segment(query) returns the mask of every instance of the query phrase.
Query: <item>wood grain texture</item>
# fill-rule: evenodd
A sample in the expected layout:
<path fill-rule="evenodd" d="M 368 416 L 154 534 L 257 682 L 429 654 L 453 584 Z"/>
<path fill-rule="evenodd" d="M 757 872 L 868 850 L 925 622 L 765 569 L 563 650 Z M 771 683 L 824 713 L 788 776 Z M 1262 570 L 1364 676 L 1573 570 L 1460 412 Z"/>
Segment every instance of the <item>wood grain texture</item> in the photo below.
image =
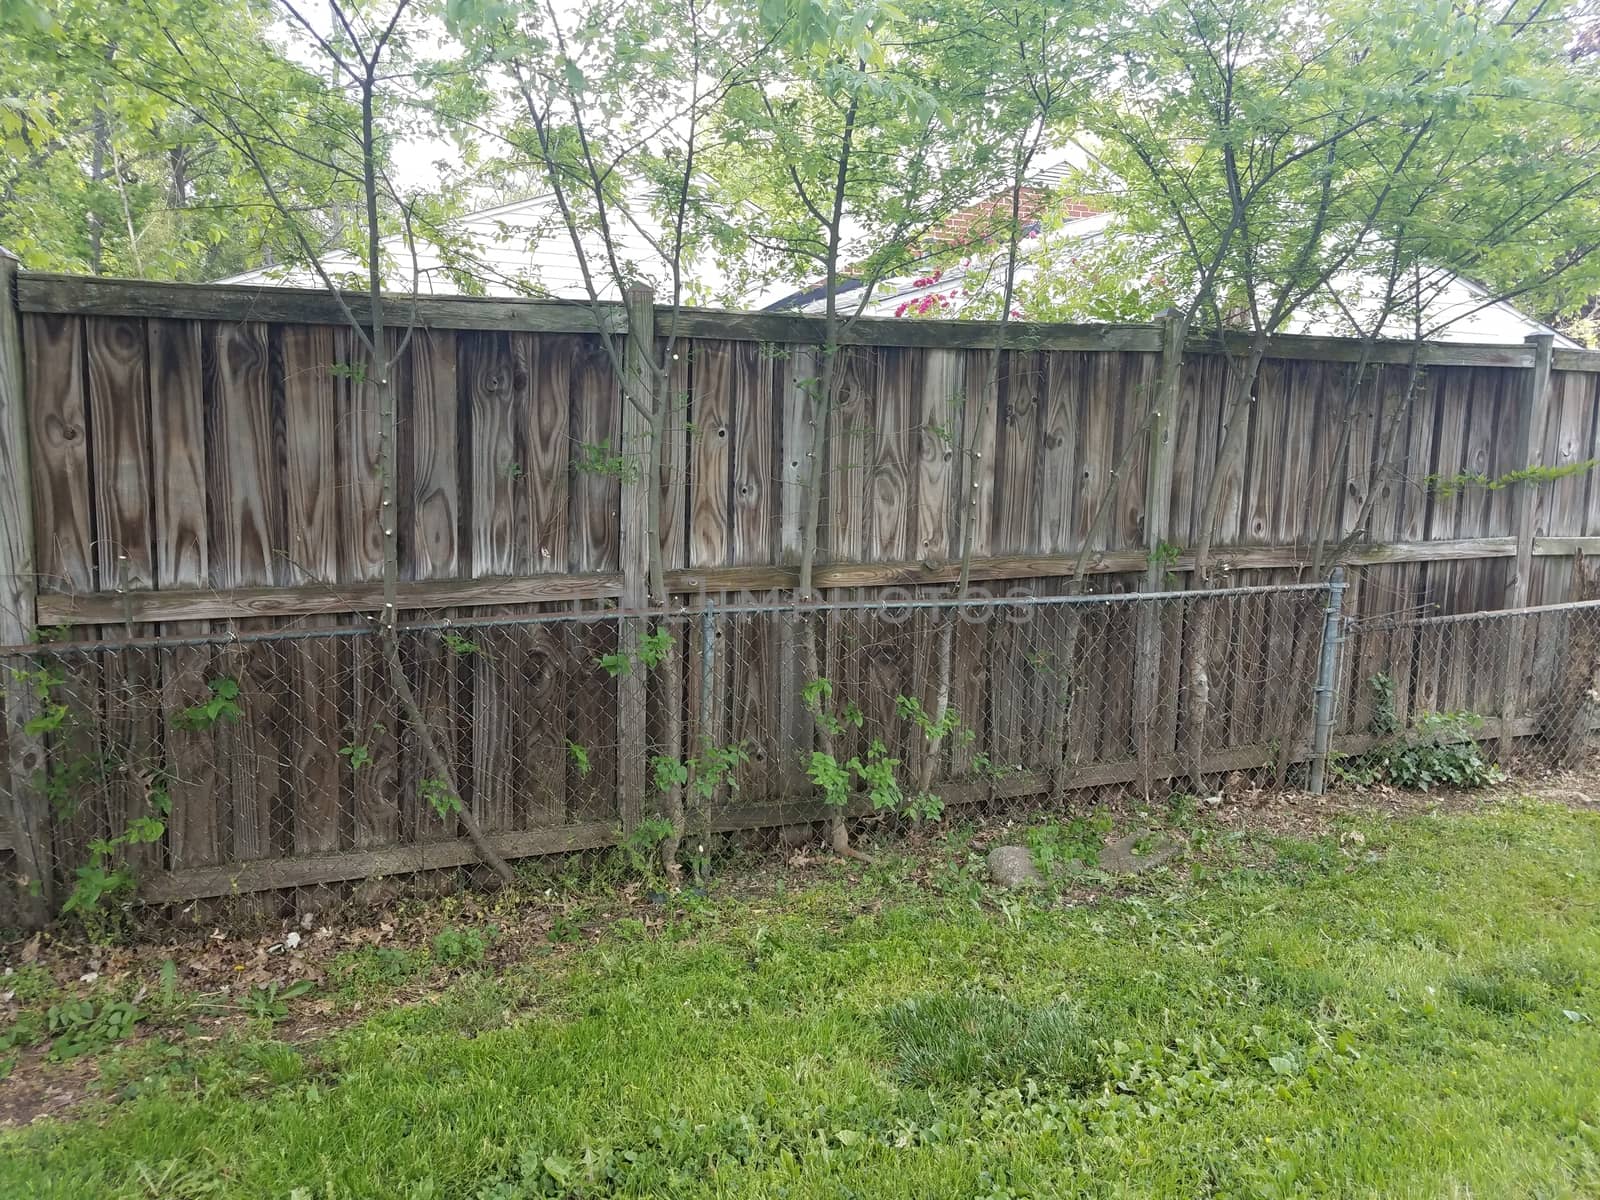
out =
<path fill-rule="evenodd" d="M 451 332 L 415 330 L 408 348 L 405 377 L 409 386 L 400 390 L 398 398 L 402 446 L 409 448 L 411 534 L 401 573 L 403 579 L 430 580 L 453 578 L 459 573 L 463 559 L 460 526 L 462 504 L 458 468 L 459 440 L 457 354 L 458 336 Z"/>
<path fill-rule="evenodd" d="M 75 596 L 52 594 L 40 596 L 40 620 L 46 624 L 112 624 L 131 619 L 136 622 L 237 619 L 377 612 L 383 605 L 381 584 L 320 584 L 295 587 L 203 588 L 132 593 L 124 597 L 101 594 Z M 576 575 L 490 577 L 468 580 L 439 580 L 400 584 L 396 605 L 402 610 L 505 605 L 615 598 L 622 594 L 621 574 L 613 572 Z"/>
<path fill-rule="evenodd" d="M 377 545 L 381 578 L 381 527 L 376 504 L 367 509 L 358 498 L 377 473 L 375 449 L 364 448 L 339 469 L 334 330 L 316 326 L 285 326 L 275 329 L 282 370 L 283 473 L 282 494 L 286 509 L 285 584 L 294 585 L 329 583 L 342 578 L 373 579 L 367 553 L 348 554 L 341 562 L 339 531 L 347 531 L 346 547 Z M 366 411 L 376 407 L 364 397 L 349 405 Z M 347 444 L 361 439 L 346 425 Z M 376 418 L 361 417 L 362 425 L 376 426 Z M 341 496 L 347 505 L 341 513 Z M 336 380 L 353 386 L 350 379 Z"/>
<path fill-rule="evenodd" d="M 330 542 L 337 564 L 333 574 L 320 578 L 347 581 L 382 581 L 386 528 L 405 515 L 383 511 L 382 452 L 382 409 L 378 381 L 382 374 L 389 373 L 399 429 L 412 433 L 403 413 L 409 392 L 407 363 L 389 363 L 394 338 L 385 336 L 378 362 L 349 329 L 332 330 L 332 340 L 312 333 L 310 326 L 304 336 L 283 342 L 286 413 L 288 430 L 316 428 L 335 451 L 330 463 L 324 455 L 317 455 L 318 468 L 332 471 L 333 495 L 327 508 L 336 523 L 336 539 Z M 411 458 L 399 450 L 404 443 L 398 437 L 395 452 L 395 494 L 404 506 L 410 498 Z M 403 564 L 411 539 L 403 529 L 396 546 Z M 304 540 L 302 533 L 291 528 L 291 540 Z M 284 326 L 286 336 L 296 327 Z"/>
<path fill-rule="evenodd" d="M 154 500 L 155 582 L 160 589 L 200 587 L 209 577 L 208 511 L 210 499 L 206 484 L 206 449 L 201 330 L 197 323 L 155 319 L 148 321 Z"/>
<path fill-rule="evenodd" d="M 997 388 L 990 385 L 990 355 L 985 352 L 969 351 L 964 353 L 965 399 L 962 423 L 966 449 L 970 453 L 962 502 L 972 504 L 971 537 L 971 554 L 977 558 L 993 555 L 995 504 L 997 480 L 994 464 L 996 460 L 998 409 Z"/>
<path fill-rule="evenodd" d="M 915 405 L 915 465 L 916 525 L 909 532 L 913 537 L 912 550 L 917 558 L 931 563 L 946 560 L 958 554 L 958 485 L 962 475 L 958 458 L 963 443 L 966 359 L 958 351 L 930 350 L 922 356 Z"/>
<path fill-rule="evenodd" d="M 866 556 L 871 503 L 868 487 L 877 377 L 877 354 L 866 347 L 849 347 L 838 352 L 836 394 L 828 415 L 826 435 L 825 514 L 819 534 L 819 561 L 862 561 Z"/>
<path fill-rule="evenodd" d="M 693 346 L 693 386 L 689 417 L 689 495 L 688 560 L 690 567 L 727 565 L 730 554 L 730 484 L 734 430 L 731 406 L 734 353 L 729 344 L 703 341 Z"/>
<path fill-rule="evenodd" d="M 1003 355 L 998 386 L 995 462 L 996 510 L 990 550 L 1001 555 L 1025 551 L 1038 545 L 1042 508 L 1043 426 L 1048 377 L 1043 354 L 1012 350 Z"/>
<path fill-rule="evenodd" d="M 574 447 L 600 447 L 607 456 L 615 456 L 621 438 L 620 391 L 600 342 L 592 337 L 563 339 L 572 362 L 570 390 L 570 438 Z M 571 522 L 568 569 L 576 572 L 619 570 L 620 548 L 619 524 L 621 480 L 614 471 L 579 470 L 572 473 L 569 505 Z"/>
<path fill-rule="evenodd" d="M 95 443 L 92 466 L 98 576 L 106 590 L 150 588 L 155 576 L 152 549 L 152 459 L 146 335 L 143 321 L 91 318 L 85 322 L 90 421 Z"/>
<path fill-rule="evenodd" d="M 290 571 L 280 552 L 286 545 L 283 493 L 278 473 L 269 352 L 269 327 L 258 323 L 213 326 L 206 346 L 207 438 L 207 485 L 212 501 L 209 512 L 209 584 L 218 588 L 286 583 Z"/>
<path fill-rule="evenodd" d="M 13 645 L 30 640 L 37 625 L 35 602 L 38 585 L 32 505 L 32 475 L 27 383 L 22 324 L 13 302 L 18 260 L 0 249 L 0 640 Z M 50 860 L 48 799 L 33 783 L 46 768 L 44 740 L 32 724 L 39 711 L 39 698 L 13 670 L 5 670 L 0 681 L 0 701 L 3 705 L 5 752 L 0 758 L 0 785 L 4 791 L 0 812 L 15 858 L 15 914 L 23 927 L 36 928 L 48 922 L 54 896 Z"/>
<path fill-rule="evenodd" d="M 35 548 L 39 591 L 95 591 L 88 413 L 83 364 L 83 321 L 76 317 L 25 317 L 23 329 L 27 348 L 25 381 L 31 454 Z"/>
<path fill-rule="evenodd" d="M 0 644 L 19 644 L 30 638 L 36 625 L 34 599 L 37 588 L 31 485 L 33 471 L 29 432 L 30 418 L 21 320 L 12 304 L 18 260 L 0 250 Z"/>
<path fill-rule="evenodd" d="M 528 468 L 528 395 L 526 374 L 518 385 L 510 333 L 478 333 L 461 337 L 460 370 L 468 398 L 467 409 L 470 421 L 470 462 L 465 475 L 471 490 L 468 566 L 472 576 L 513 574 L 526 567 L 518 552 L 518 508 L 527 513 L 526 503 L 518 505 Z"/>
<path fill-rule="evenodd" d="M 688 427 L 691 419 L 692 367 L 689 344 L 676 339 L 669 350 L 666 339 L 657 338 L 657 355 L 668 354 L 666 416 L 662 447 L 658 456 L 660 500 L 660 542 L 663 565 L 668 570 L 687 566 L 689 517 L 687 511 L 690 441 Z"/>
<path fill-rule="evenodd" d="M 915 490 L 916 476 L 912 468 L 914 413 L 914 400 L 919 390 L 916 375 L 917 362 L 912 353 L 899 348 L 885 348 L 877 351 L 877 385 L 871 396 L 871 424 L 863 448 L 867 502 L 864 554 L 870 560 L 899 560 L 911 557 L 918 499 Z"/>
<path fill-rule="evenodd" d="M 765 345 L 745 343 L 733 347 L 732 396 L 731 402 L 732 444 L 729 486 L 730 535 L 728 550 L 730 564 L 767 563 L 773 558 L 777 516 L 776 508 L 777 452 L 774 441 L 780 397 L 780 362 Z"/>

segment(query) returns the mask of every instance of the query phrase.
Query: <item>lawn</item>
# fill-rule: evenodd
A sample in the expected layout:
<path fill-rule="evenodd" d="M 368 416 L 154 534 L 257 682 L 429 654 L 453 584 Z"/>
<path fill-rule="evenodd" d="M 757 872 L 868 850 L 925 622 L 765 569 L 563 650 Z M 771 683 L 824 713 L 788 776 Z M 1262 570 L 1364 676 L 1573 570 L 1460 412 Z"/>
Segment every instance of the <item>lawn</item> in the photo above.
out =
<path fill-rule="evenodd" d="M 474 967 L 477 934 L 457 930 L 441 954 L 460 965 L 437 992 L 405 1005 L 383 1001 L 406 961 L 368 956 L 345 962 L 340 988 L 366 998 L 361 1019 L 306 1045 L 273 1041 L 265 1023 L 203 1051 L 144 1045 L 119 1066 L 127 1098 L 0 1135 L 0 1196 L 265 1197 L 300 1200 L 569 1197 L 1597 1196 L 1600 1181 L 1600 814 L 1517 799 L 1484 810 L 1389 819 L 1348 815 L 1317 834 L 1270 838 L 1190 824 L 1194 857 L 1103 900 L 1080 902 L 1093 876 L 1007 898 L 988 888 L 963 833 L 865 869 L 836 865 L 766 889 L 717 891 L 651 919 L 621 918 L 579 948 L 556 944 L 491 970 Z"/>

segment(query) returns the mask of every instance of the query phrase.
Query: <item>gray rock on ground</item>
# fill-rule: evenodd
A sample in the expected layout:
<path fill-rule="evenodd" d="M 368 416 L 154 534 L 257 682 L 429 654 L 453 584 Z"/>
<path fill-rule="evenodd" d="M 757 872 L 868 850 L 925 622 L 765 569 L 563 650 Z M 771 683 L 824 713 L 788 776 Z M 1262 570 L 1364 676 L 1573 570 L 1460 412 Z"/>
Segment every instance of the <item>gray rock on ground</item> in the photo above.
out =
<path fill-rule="evenodd" d="M 1138 830 L 1107 844 L 1100 857 L 1099 868 L 1111 874 L 1134 874 L 1161 866 L 1178 856 L 1185 847 L 1182 842 L 1167 835 L 1155 833 L 1149 830 Z M 1150 841 L 1143 853 L 1134 853 L 1141 841 Z"/>
<path fill-rule="evenodd" d="M 996 885 L 1011 888 L 1040 882 L 1040 875 L 1034 864 L 1031 852 L 1026 846 L 998 846 L 989 852 L 987 862 L 990 878 Z"/>

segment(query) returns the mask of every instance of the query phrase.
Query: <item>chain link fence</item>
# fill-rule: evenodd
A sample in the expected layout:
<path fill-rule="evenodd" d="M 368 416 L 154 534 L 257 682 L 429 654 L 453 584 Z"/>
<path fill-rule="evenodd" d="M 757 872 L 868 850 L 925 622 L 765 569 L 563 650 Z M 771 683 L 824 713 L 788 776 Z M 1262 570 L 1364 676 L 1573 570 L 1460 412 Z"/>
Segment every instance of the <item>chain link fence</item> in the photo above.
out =
<path fill-rule="evenodd" d="M 1349 623 L 1342 654 L 1342 744 L 1351 748 L 1382 740 L 1476 741 L 1503 771 L 1516 775 L 1594 767 L 1600 747 L 1596 737 L 1600 716 L 1600 600 L 1541 607 L 1439 616 L 1376 617 Z"/>
<path fill-rule="evenodd" d="M 44 739 L 47 767 L 31 784 L 44 790 L 50 814 L 49 856 L 59 879 L 66 880 L 108 840 L 121 839 L 115 851 L 136 866 L 174 871 L 429 842 L 458 836 L 455 803 L 466 804 L 483 828 L 501 833 L 615 818 L 618 742 L 617 688 L 603 666 L 618 652 L 618 620 L 577 616 L 561 620 L 419 627 L 399 631 L 394 666 L 376 632 L 358 628 L 44 646 L 6 660 L 5 669 L 26 684 L 34 701 L 30 730 Z"/>
<path fill-rule="evenodd" d="M 27 724 L 7 718 L 8 737 L 33 739 L 43 751 L 43 769 L 1 775 L 10 811 L 20 788 L 43 800 L 42 852 L 60 895 L 88 865 L 116 862 L 168 881 L 165 897 L 292 885 L 466 863 L 458 803 L 507 856 L 616 844 L 637 829 L 659 836 L 662 816 L 682 809 L 689 852 L 720 832 L 818 822 L 842 802 L 853 816 L 920 822 L 955 804 L 1028 798 L 1059 803 L 1074 795 L 1155 797 L 1212 788 L 1237 771 L 1264 785 L 1305 786 L 1318 756 L 1318 698 L 1336 762 L 1386 740 L 1472 737 L 1509 770 L 1576 768 L 1594 760 L 1600 602 L 1461 616 L 1330 621 L 1327 584 L 1178 593 L 842 602 L 801 606 L 704 602 L 668 613 L 585 612 L 458 621 L 401 628 L 394 661 L 370 626 L 31 646 L 5 655 L 6 676 L 30 698 Z"/>

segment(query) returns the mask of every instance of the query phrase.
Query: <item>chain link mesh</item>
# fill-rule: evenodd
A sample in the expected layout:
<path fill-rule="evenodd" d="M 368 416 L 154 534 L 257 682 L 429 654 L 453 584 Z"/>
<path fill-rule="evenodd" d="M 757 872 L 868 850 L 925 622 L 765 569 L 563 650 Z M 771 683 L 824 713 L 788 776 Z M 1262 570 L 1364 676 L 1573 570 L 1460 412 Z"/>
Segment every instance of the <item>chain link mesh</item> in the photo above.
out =
<path fill-rule="evenodd" d="M 709 604 L 669 614 L 582 613 L 503 618 L 401 629 L 397 672 L 375 631 L 350 627 L 250 635 L 45 645 L 10 654 L 5 666 L 35 697 L 31 734 L 44 742 L 46 770 L 7 786 L 43 786 L 49 801 L 48 858 L 64 883 L 109 839 L 136 869 L 178 871 L 440 842 L 460 836 L 457 801 L 511 854 L 615 840 L 623 824 L 683 806 L 690 834 L 813 821 L 826 814 L 828 762 L 853 811 L 920 820 L 947 804 L 1074 793 L 1161 795 L 1243 770 L 1294 781 L 1310 753 L 1316 666 L 1327 588 L 1299 587 L 1192 593 L 786 606 Z"/>
<path fill-rule="evenodd" d="M 1594 767 L 1600 744 L 1595 737 L 1600 716 L 1597 674 L 1600 670 L 1600 600 L 1536 608 L 1429 617 L 1375 618 L 1351 623 L 1343 647 L 1340 722 L 1346 746 L 1359 746 L 1376 739 L 1473 739 L 1486 746 L 1500 767 L 1514 775 Z"/>

